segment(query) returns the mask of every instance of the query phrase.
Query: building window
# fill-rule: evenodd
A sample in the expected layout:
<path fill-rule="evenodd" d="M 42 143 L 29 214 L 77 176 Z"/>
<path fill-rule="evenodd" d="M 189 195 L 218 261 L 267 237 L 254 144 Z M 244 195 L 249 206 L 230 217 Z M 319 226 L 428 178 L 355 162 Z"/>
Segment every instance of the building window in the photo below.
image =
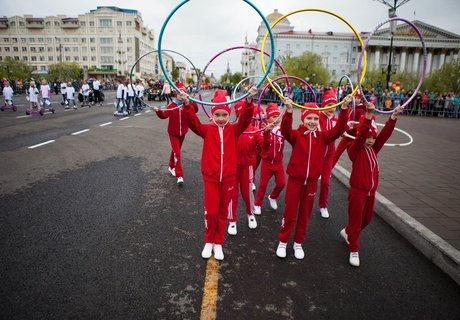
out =
<path fill-rule="evenodd" d="M 95 56 L 91 56 L 91 61 L 96 61 L 96 57 Z"/>
<path fill-rule="evenodd" d="M 26 42 L 28 40 L 25 38 L 21 38 L 21 42 Z"/>
<path fill-rule="evenodd" d="M 99 19 L 99 26 L 102 27 L 112 27 L 112 19 Z"/>
<path fill-rule="evenodd" d="M 46 27 L 51 26 L 51 22 L 49 21 L 48 20 L 45 24 L 45 26 L 48 26 Z"/>
<path fill-rule="evenodd" d="M 68 43 L 69 41 L 70 43 L 70 38 L 64 38 L 64 42 Z"/>
<path fill-rule="evenodd" d="M 113 38 L 109 38 L 101 37 L 100 40 L 100 44 L 113 44 Z"/>
<path fill-rule="evenodd" d="M 53 47 L 48 47 L 47 50 L 48 52 L 52 52 L 53 51 Z"/>
<path fill-rule="evenodd" d="M 86 38 L 81 38 L 81 43 L 86 43 Z"/>
<path fill-rule="evenodd" d="M 48 61 L 53 61 L 53 59 L 54 61 L 53 56 L 49 56 L 48 59 Z"/>
<path fill-rule="evenodd" d="M 132 26 L 132 22 L 130 21 L 126 21 L 126 26 Z"/>
<path fill-rule="evenodd" d="M 18 39 L 16 38 L 12 38 L 12 42 L 15 43 L 19 42 L 18 41 Z"/>
<path fill-rule="evenodd" d="M 26 61 L 28 60 L 28 57 L 27 56 L 23 56 L 23 60 Z M 1 58 L 1 57 L 0 56 L 0 58 Z"/>
<path fill-rule="evenodd" d="M 93 38 L 90 38 L 90 43 L 95 43 L 95 38 L 91 37 Z"/>
<path fill-rule="evenodd" d="M 73 47 L 73 52 L 79 52 L 79 47 Z"/>
<path fill-rule="evenodd" d="M 74 61 L 79 61 L 79 56 L 74 56 Z"/>
<path fill-rule="evenodd" d="M 54 26 L 58 27 L 59 25 L 60 27 L 60 23 L 57 21 L 55 21 L 54 24 Z"/>
<path fill-rule="evenodd" d="M 31 61 L 37 61 L 37 57 L 36 56 L 32 56 L 31 59 Z"/>
<path fill-rule="evenodd" d="M 36 48 L 35 47 L 31 47 L 30 50 L 32 52 L 36 52 Z"/>
<path fill-rule="evenodd" d="M 101 56 L 100 62 L 103 63 L 113 63 L 114 61 L 113 56 Z"/>
<path fill-rule="evenodd" d="M 11 23 L 10 21 L 10 26 L 15 26 L 16 24 L 13 20 Z"/>
<path fill-rule="evenodd" d="M 23 21 L 19 21 L 19 26 L 25 26 L 25 22 Z"/>
<path fill-rule="evenodd" d="M 74 43 L 78 43 L 79 39 L 80 38 L 72 38 L 72 40 Z"/>
<path fill-rule="evenodd" d="M 118 27 L 122 27 L 122 21 L 117 21 L 117 25 Z"/>
<path fill-rule="evenodd" d="M 39 47 L 39 52 L 44 52 L 44 50 L 45 52 L 44 47 Z"/>
<path fill-rule="evenodd" d="M 96 50 L 96 48 L 94 47 L 90 47 L 90 51 L 93 52 L 97 51 Z"/>
<path fill-rule="evenodd" d="M 90 21 L 89 24 L 90 27 L 94 27 L 95 26 L 95 22 L 94 21 Z"/>
<path fill-rule="evenodd" d="M 40 56 L 39 59 L 41 61 L 45 61 L 45 57 L 44 56 Z"/>
<path fill-rule="evenodd" d="M 86 22 L 84 21 L 80 21 L 80 25 L 81 27 L 85 27 L 86 26 Z"/>
<path fill-rule="evenodd" d="M 19 56 L 14 56 L 14 60 L 19 61 L 20 57 L 19 59 Z"/>
<path fill-rule="evenodd" d="M 87 61 L 87 56 L 83 56 L 82 59 L 82 61 Z"/>
<path fill-rule="evenodd" d="M 13 51 L 16 52 L 20 51 L 19 50 L 19 48 L 17 47 L 13 47 Z"/>
<path fill-rule="evenodd" d="M 101 48 L 101 53 L 104 54 L 113 54 L 113 47 L 101 47 L 100 50 Z"/>
<path fill-rule="evenodd" d="M 22 52 L 27 52 L 27 47 L 22 47 Z"/>
<path fill-rule="evenodd" d="M 66 56 L 65 59 L 65 61 L 71 61 L 71 58 L 68 56 Z"/>

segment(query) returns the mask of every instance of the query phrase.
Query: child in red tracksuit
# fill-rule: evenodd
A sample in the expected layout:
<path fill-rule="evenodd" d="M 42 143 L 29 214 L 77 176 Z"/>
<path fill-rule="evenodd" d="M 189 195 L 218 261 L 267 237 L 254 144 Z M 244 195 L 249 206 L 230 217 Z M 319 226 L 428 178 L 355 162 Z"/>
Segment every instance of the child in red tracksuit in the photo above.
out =
<path fill-rule="evenodd" d="M 355 94 L 355 109 L 349 109 L 349 116 L 348 114 L 349 122 L 349 128 L 346 132 L 349 136 L 356 137 L 356 122 L 358 122 L 362 115 L 364 115 L 366 108 L 366 106 L 361 102 L 363 97 L 361 93 L 359 92 Z M 348 137 L 344 135 L 339 142 L 337 146 L 333 157 L 332 164 L 332 168 L 335 166 L 343 152 L 348 149 L 348 148 L 355 139 Z"/>
<path fill-rule="evenodd" d="M 267 128 L 264 132 L 264 141 L 261 152 L 261 159 L 260 180 L 256 195 L 255 204 L 255 214 L 261 214 L 261 206 L 263 202 L 268 184 L 272 176 L 275 176 L 275 184 L 274 188 L 268 197 L 271 206 L 273 210 L 277 210 L 277 202 L 276 200 L 279 196 L 285 185 L 285 174 L 283 161 L 284 143 L 284 138 L 279 129 L 279 123 L 280 109 L 276 103 L 269 103 L 266 108 L 267 122 Z"/>
<path fill-rule="evenodd" d="M 332 164 L 335 151 L 335 141 L 333 141 L 327 145 L 325 157 L 321 175 L 319 201 L 319 205 L 321 217 L 326 219 L 329 218 L 328 205 L 328 200 L 330 184 L 330 179 L 333 166 Z M 335 114 L 335 108 L 331 108 L 320 112 L 319 127 L 320 131 L 326 131 L 332 129 L 335 125 L 337 121 Z M 322 107 L 325 107 L 337 104 L 337 100 L 335 92 L 332 89 L 324 92 L 322 100 Z"/>
<path fill-rule="evenodd" d="M 294 254 L 297 259 L 304 259 L 302 244 L 306 236 L 307 227 L 311 213 L 317 188 L 317 183 L 322 171 L 327 146 L 341 135 L 346 130 L 348 106 L 352 98 L 347 96 L 342 106 L 336 126 L 327 131 L 317 131 L 319 122 L 319 111 L 306 109 L 302 111 L 301 118 L 302 123 L 297 130 L 292 130 L 292 100 L 286 97 L 284 101 L 286 110 L 281 123 L 281 132 L 284 137 L 292 146 L 292 153 L 287 167 L 288 181 L 285 196 L 285 208 L 282 223 L 278 236 L 279 242 L 276 255 L 281 258 L 286 258 L 286 245 L 294 228 Z M 316 107 L 315 103 L 307 103 L 306 107 Z"/>
<path fill-rule="evenodd" d="M 169 118 L 168 129 L 167 128 L 172 149 L 170 156 L 168 169 L 171 174 L 177 178 L 177 183 L 180 187 L 184 183 L 183 176 L 183 169 L 181 159 L 181 148 L 187 132 L 188 132 L 188 126 L 184 116 L 184 111 L 181 105 L 183 103 L 179 100 L 174 98 L 167 106 L 166 109 L 162 110 L 157 107 L 153 108 L 157 115 L 161 119 L 165 119 Z M 193 107 L 195 113 L 198 112 L 198 105 L 193 101 L 191 104 Z M 185 90 L 185 87 L 182 87 L 181 90 Z"/>
<path fill-rule="evenodd" d="M 251 230 L 257 228 L 257 222 L 254 213 L 254 197 L 252 189 L 254 182 L 254 178 L 256 162 L 256 151 L 258 147 L 262 145 L 263 141 L 262 135 L 255 126 L 249 125 L 245 132 L 239 136 L 237 144 L 237 186 L 233 195 L 231 209 L 229 213 L 229 220 L 228 233 L 231 235 L 237 235 L 237 218 L 238 198 L 239 194 L 238 187 L 238 183 L 240 188 L 242 197 L 244 202 L 248 220 L 248 226 Z"/>
<path fill-rule="evenodd" d="M 404 110 L 401 106 L 396 107 L 392 114 L 379 134 L 377 136 L 377 128 L 372 118 L 375 107 L 372 103 L 368 103 L 365 115 L 362 118 L 356 138 L 348 149 L 348 153 L 352 163 L 352 169 L 350 177 L 350 188 L 348 196 L 348 222 L 346 227 L 340 231 L 341 236 L 347 241 L 350 252 L 349 263 L 353 266 L 360 266 L 360 261 L 358 252 L 359 248 L 359 238 L 362 231 L 370 222 L 373 214 L 375 195 L 378 186 L 379 174 L 379 168 L 377 155 L 391 135 L 394 129 L 398 114 Z"/>
<path fill-rule="evenodd" d="M 257 88 L 251 88 L 244 107 L 241 112 L 237 123 L 229 123 L 230 111 L 229 104 L 215 105 L 211 108 L 212 120 L 207 123 L 201 123 L 188 101 L 186 92 L 180 95 L 184 102 L 187 123 L 192 131 L 203 138 L 203 144 L 201 164 L 201 168 L 204 184 L 205 243 L 202 253 L 202 258 L 209 258 L 214 251 L 214 258 L 218 260 L 224 260 L 222 245 L 224 241 L 225 232 L 231 200 L 236 187 L 237 175 L 237 142 L 238 138 L 250 124 L 253 110 L 252 99 L 257 92 Z M 216 103 L 227 102 L 227 91 L 217 89 L 211 102 Z"/>

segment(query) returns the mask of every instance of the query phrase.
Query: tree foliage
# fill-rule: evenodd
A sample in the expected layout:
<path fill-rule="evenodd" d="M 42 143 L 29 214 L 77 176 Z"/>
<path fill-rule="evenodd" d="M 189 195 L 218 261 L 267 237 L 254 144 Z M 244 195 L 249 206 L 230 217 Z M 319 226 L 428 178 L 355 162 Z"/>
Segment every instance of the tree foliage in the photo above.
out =
<path fill-rule="evenodd" d="M 460 64 L 458 61 L 454 61 L 443 65 L 443 67 L 435 71 L 428 77 L 426 79 L 422 87 L 424 91 L 427 90 L 438 92 L 449 92 L 460 93 Z"/>
<path fill-rule="evenodd" d="M 6 57 L 3 61 L 0 62 L 0 78 L 21 79 L 26 79 L 31 77 L 31 70 L 30 66 L 22 61 L 16 60 L 10 57 Z"/>
<path fill-rule="evenodd" d="M 330 76 L 329 72 L 322 64 L 322 59 L 320 55 L 306 51 L 302 55 L 294 57 L 282 57 L 280 58 L 282 66 L 286 69 L 286 73 L 303 79 L 307 79 L 308 77 L 310 83 L 314 84 L 318 83 L 321 84 L 325 84 L 329 82 Z M 281 70 L 277 67 L 276 72 L 277 76 L 282 75 Z"/>
<path fill-rule="evenodd" d="M 83 68 L 78 64 L 74 62 L 61 62 L 57 63 L 48 65 L 48 73 L 46 76 L 47 80 L 51 81 L 56 80 L 63 80 L 67 81 L 75 79 L 83 79 Z"/>

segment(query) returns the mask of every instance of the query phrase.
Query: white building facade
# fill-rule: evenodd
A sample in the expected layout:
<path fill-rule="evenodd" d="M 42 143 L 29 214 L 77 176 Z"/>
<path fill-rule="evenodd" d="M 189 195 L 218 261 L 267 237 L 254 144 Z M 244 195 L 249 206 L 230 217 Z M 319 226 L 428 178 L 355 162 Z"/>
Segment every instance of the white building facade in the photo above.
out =
<path fill-rule="evenodd" d="M 40 18 L 29 15 L 0 18 L 0 59 L 8 57 L 28 63 L 36 73 L 46 73 L 49 64 L 64 62 L 75 62 L 81 66 L 89 76 L 105 80 L 112 80 L 116 77 L 124 77 L 129 76 L 132 69 L 133 77 L 147 79 L 158 79 L 161 72 L 158 65 L 158 58 L 156 52 L 148 54 L 136 63 L 139 58 L 150 51 L 154 51 L 154 38 L 153 31 L 144 25 L 140 11 L 109 6 L 102 6 L 76 17 L 69 17 L 62 15 Z M 172 68 L 172 58 L 165 53 L 164 59 L 166 67 Z"/>
<path fill-rule="evenodd" d="M 312 30 L 296 31 L 287 18 L 278 23 L 272 30 L 275 46 L 275 58 L 283 57 L 299 56 L 308 51 L 321 56 L 323 65 L 330 73 L 333 80 L 337 80 L 344 75 L 353 76 L 356 81 L 357 63 L 361 53 L 361 45 L 353 32 L 345 33 L 338 33 L 333 31 L 325 32 L 316 32 Z M 409 25 L 401 23 L 396 25 L 393 32 L 393 42 L 390 46 L 391 33 L 389 27 L 376 31 L 370 40 L 366 51 L 367 57 L 367 70 L 382 70 L 382 73 L 386 73 L 388 67 L 391 47 L 392 59 L 391 63 L 392 71 L 403 71 L 421 73 L 423 63 L 422 44 L 415 31 Z M 460 45 L 460 36 L 419 21 L 411 21 L 419 30 L 423 36 L 427 52 L 427 75 L 440 68 L 446 63 L 459 59 Z M 259 53 L 248 50 L 242 53 L 242 76 L 263 75 L 263 71 L 260 65 Z M 245 45 L 261 48 L 267 29 L 262 20 L 258 30 L 258 35 L 255 43 Z M 265 18 L 271 25 L 284 15 L 275 10 Z M 364 43 L 371 32 L 359 32 Z M 267 38 L 264 50 L 270 53 L 270 37 Z M 270 59 L 265 57 L 266 62 Z"/>

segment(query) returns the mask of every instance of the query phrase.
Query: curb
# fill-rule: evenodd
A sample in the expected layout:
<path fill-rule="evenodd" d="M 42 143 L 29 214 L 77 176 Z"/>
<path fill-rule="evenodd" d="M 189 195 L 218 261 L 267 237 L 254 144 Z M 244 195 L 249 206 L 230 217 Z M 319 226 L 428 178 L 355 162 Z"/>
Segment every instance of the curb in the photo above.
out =
<path fill-rule="evenodd" d="M 399 233 L 404 237 L 417 249 L 432 262 L 453 279 L 456 283 L 460 285 L 460 251 L 455 248 L 402 210 L 389 200 L 377 192 L 374 211 Z M 333 170 L 333 175 L 342 183 L 349 188 L 349 181 L 350 173 L 344 168 L 337 164 Z"/>

